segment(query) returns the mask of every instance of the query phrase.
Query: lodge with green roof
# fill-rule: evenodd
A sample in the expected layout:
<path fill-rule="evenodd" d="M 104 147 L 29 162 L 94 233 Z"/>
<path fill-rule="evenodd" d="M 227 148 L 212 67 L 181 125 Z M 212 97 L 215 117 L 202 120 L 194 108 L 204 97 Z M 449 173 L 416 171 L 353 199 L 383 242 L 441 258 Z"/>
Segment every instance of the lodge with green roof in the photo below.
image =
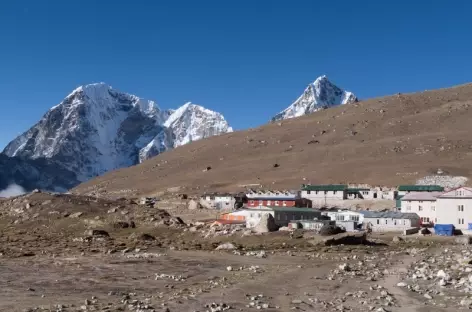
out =
<path fill-rule="evenodd" d="M 398 195 L 401 196 L 405 195 L 411 192 L 442 192 L 444 191 L 444 187 L 437 185 L 399 185 L 398 188 Z"/>
<path fill-rule="evenodd" d="M 313 204 L 322 205 L 327 205 L 329 201 L 336 200 L 343 200 L 347 199 L 347 195 L 348 185 L 342 184 L 315 185 L 309 185 L 303 184 L 301 188 L 301 197 L 311 200 Z"/>

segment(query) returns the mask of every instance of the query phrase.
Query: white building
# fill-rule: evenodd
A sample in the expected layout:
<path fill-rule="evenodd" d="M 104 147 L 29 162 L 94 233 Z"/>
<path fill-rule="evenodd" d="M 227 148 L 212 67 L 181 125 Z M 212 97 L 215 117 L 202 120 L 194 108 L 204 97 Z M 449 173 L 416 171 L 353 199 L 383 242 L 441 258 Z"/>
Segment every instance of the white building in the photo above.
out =
<path fill-rule="evenodd" d="M 301 197 L 308 199 L 312 201 L 313 205 L 325 205 L 329 204 L 329 201 L 338 200 L 342 200 L 347 199 L 347 185 L 302 185 L 301 193 Z"/>
<path fill-rule="evenodd" d="M 250 191 L 246 192 L 246 196 L 248 199 L 267 198 L 277 198 L 281 199 L 285 198 L 287 199 L 298 198 L 299 194 L 296 192 L 287 191 L 269 190 L 248 190 Z"/>
<path fill-rule="evenodd" d="M 469 224 L 472 224 L 472 188 L 465 187 L 462 187 L 446 192 L 437 197 L 436 212 L 437 224 L 453 224 L 456 229 L 465 230 L 469 229 Z"/>
<path fill-rule="evenodd" d="M 397 191 L 393 189 L 389 189 L 384 187 L 369 187 L 365 186 L 357 187 L 350 187 L 346 191 L 347 195 L 347 199 L 354 199 L 377 200 L 394 200 L 397 195 Z"/>
<path fill-rule="evenodd" d="M 420 226 L 420 220 L 419 216 L 415 213 L 389 212 L 360 211 L 364 216 L 364 224 L 369 227 L 375 232 L 398 232 L 406 230 L 412 228 L 416 228 Z"/>
<path fill-rule="evenodd" d="M 406 213 L 416 213 L 420 218 L 422 224 L 432 224 L 437 223 L 436 209 L 437 203 L 437 199 L 443 192 L 414 192 L 404 195 L 401 199 L 401 212 Z"/>
<path fill-rule="evenodd" d="M 417 192 L 443 192 L 444 190 L 445 189 L 441 186 L 437 185 L 402 185 L 398 186 L 398 196 L 403 196 L 410 193 Z"/>
<path fill-rule="evenodd" d="M 363 222 L 364 218 L 363 214 L 362 214 L 359 212 L 345 210 L 343 211 L 339 211 L 335 216 L 335 221 L 338 222 L 346 222 L 351 221 L 361 223 Z"/>
<path fill-rule="evenodd" d="M 211 209 L 226 210 L 230 210 L 234 208 L 235 206 L 236 201 L 235 197 L 231 194 L 227 193 L 213 193 L 211 194 L 205 194 L 201 196 L 200 200 L 200 204 L 205 207 Z"/>

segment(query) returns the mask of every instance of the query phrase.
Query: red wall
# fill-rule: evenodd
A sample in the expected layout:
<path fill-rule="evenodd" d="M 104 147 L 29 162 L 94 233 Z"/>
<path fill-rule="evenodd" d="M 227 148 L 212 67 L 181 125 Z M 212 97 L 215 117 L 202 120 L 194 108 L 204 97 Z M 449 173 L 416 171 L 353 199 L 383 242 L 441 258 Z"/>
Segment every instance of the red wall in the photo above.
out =
<path fill-rule="evenodd" d="M 249 199 L 247 205 L 249 207 L 257 207 L 261 205 L 264 206 L 271 206 L 290 207 L 295 207 L 296 205 L 296 201 L 294 200 L 287 200 L 283 201 L 281 200 L 277 201 L 271 200 L 262 200 L 262 201 L 255 199 Z"/>

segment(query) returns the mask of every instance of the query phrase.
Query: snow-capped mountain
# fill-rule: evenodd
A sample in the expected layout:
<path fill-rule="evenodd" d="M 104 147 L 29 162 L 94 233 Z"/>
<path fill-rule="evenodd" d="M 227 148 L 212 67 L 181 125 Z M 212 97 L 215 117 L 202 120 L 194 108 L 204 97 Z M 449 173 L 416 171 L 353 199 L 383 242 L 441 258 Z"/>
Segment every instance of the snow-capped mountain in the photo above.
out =
<path fill-rule="evenodd" d="M 204 108 L 204 107 L 188 102 L 173 112 L 163 125 L 173 130 L 174 138 L 174 147 L 180 146 L 190 142 L 217 135 L 233 131 L 223 116 L 219 113 Z"/>
<path fill-rule="evenodd" d="M 297 117 L 312 113 L 317 111 L 323 109 L 339 105 L 357 102 L 357 98 L 352 92 L 344 91 L 329 81 L 327 77 L 323 75 L 315 80 L 314 82 L 308 85 L 303 94 L 297 100 L 284 110 L 273 117 L 270 121 L 275 121 Z"/>
<path fill-rule="evenodd" d="M 103 83 L 80 86 L 70 94 L 58 105 L 50 109 L 37 124 L 8 144 L 3 153 L 8 156 L 17 156 L 24 159 L 49 159 L 67 168 L 76 174 L 79 181 L 85 181 L 93 177 L 114 169 L 130 166 L 171 148 L 181 145 L 184 139 L 173 140 L 177 137 L 199 139 L 227 132 L 229 128 L 223 117 L 219 114 L 195 105 L 195 114 L 181 113 L 182 109 L 162 111 L 155 102 L 142 99 L 136 96 L 120 92 Z M 224 122 L 226 128 L 220 126 Z"/>

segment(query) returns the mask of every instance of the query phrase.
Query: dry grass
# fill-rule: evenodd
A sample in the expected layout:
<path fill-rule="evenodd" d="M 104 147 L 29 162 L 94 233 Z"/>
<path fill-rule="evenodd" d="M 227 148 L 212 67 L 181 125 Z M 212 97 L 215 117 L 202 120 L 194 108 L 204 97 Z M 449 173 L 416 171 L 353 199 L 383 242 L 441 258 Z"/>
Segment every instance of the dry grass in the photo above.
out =
<path fill-rule="evenodd" d="M 207 191 L 233 191 L 241 189 L 240 185 L 258 183 L 268 188 L 298 188 L 301 183 L 336 183 L 341 182 L 393 186 L 403 183 L 411 183 L 422 177 L 433 173 L 439 168 L 450 174 L 471 177 L 472 152 L 471 127 L 472 84 L 451 88 L 406 95 L 397 95 L 365 101 L 322 111 L 311 115 L 198 141 L 162 154 L 140 165 L 112 172 L 78 186 L 73 191 L 79 193 L 99 193 L 112 196 L 126 196 L 164 191 L 171 187 L 181 186 L 181 192 L 192 194 Z M 212 170 L 204 171 L 209 165 Z"/>

